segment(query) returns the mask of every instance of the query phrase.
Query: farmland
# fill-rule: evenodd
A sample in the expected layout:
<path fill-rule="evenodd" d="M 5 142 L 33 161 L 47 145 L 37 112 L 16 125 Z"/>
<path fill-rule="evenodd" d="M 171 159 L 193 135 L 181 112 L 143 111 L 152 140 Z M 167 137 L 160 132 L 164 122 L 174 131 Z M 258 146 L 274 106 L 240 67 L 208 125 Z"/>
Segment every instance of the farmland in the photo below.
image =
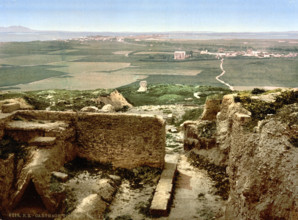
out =
<path fill-rule="evenodd" d="M 147 80 L 149 84 L 159 84 L 164 83 L 223 87 L 227 87 L 215 79 L 221 72 L 219 59 L 214 55 L 209 55 L 220 50 L 231 51 L 245 51 L 249 49 L 281 54 L 298 53 L 298 44 L 291 40 L 186 40 L 149 40 L 144 39 L 136 41 L 135 38 L 127 38 L 123 41 L 119 42 L 111 37 L 108 41 L 82 40 L 58 41 L 13 42 L 0 44 L 0 90 L 7 90 L 77 89 L 82 90 L 104 88 L 118 88 L 137 84 L 141 80 Z M 287 58 L 283 57 L 258 58 L 254 57 L 225 57 L 223 66 L 226 72 L 222 79 L 236 88 L 253 87 L 296 87 L 296 80 L 298 76 L 298 57 Z M 174 60 L 173 52 L 177 50 L 185 51 L 190 56 L 184 60 Z M 203 54 L 199 51 L 209 51 L 211 54 Z"/>

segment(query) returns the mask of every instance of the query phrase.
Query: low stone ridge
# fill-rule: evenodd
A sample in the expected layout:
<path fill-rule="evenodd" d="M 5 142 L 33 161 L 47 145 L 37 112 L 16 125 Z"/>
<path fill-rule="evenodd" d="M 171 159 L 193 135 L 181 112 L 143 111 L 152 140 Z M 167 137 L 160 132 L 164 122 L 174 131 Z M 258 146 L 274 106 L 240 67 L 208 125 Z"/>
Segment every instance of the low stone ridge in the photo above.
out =
<path fill-rule="evenodd" d="M 177 171 L 177 163 L 170 163 L 166 162 L 165 165 L 164 169 L 161 175 L 161 177 L 157 186 L 155 192 L 151 205 L 150 210 L 150 214 L 154 216 L 167 216 L 169 212 L 169 208 L 171 199 L 172 199 L 173 187 L 173 182 L 175 178 Z"/>
<path fill-rule="evenodd" d="M 75 130 L 68 123 L 63 121 L 35 120 L 28 120 L 22 118 L 22 120 L 14 120 L 6 123 L 4 130 L 7 135 L 20 142 L 25 142 L 29 143 L 29 142 L 34 140 L 34 138 L 39 137 L 55 137 L 59 139 L 67 139 L 75 134 Z M 47 145 L 46 142 L 50 142 L 51 139 L 44 138 L 44 140 L 40 139 L 39 144 L 43 145 Z M 20 118 L 16 115 L 16 119 Z"/>
<path fill-rule="evenodd" d="M 36 138 L 32 138 L 29 142 L 29 144 L 33 145 L 42 146 L 49 146 L 55 144 L 56 140 L 56 137 L 34 137 Z"/>
<path fill-rule="evenodd" d="M 12 121 L 7 124 L 6 127 L 7 130 L 21 130 L 26 131 L 39 130 L 43 130 L 47 131 L 52 130 L 59 130 L 64 127 L 67 127 L 67 124 L 63 122 L 39 122 L 21 121 Z"/>
<path fill-rule="evenodd" d="M 14 99 L 9 99 L 1 100 L 0 103 L 0 109 L 2 109 L 2 106 L 8 104 L 18 104 L 19 106 L 20 107 L 16 110 L 20 109 L 21 110 L 32 110 L 34 109 L 32 105 L 28 104 L 23 98 L 12 98 Z"/>
<path fill-rule="evenodd" d="M 2 107 L 2 112 L 5 113 L 10 113 L 20 109 L 20 104 L 18 103 L 9 103 L 7 104 L 3 104 Z"/>

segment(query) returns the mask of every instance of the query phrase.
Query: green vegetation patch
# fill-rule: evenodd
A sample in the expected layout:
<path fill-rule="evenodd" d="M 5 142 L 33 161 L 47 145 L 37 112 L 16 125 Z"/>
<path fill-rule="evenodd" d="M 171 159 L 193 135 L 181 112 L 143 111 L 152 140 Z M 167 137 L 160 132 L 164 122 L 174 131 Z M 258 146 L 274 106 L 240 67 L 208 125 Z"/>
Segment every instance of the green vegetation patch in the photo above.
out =
<path fill-rule="evenodd" d="M 189 159 L 192 165 L 200 169 L 208 170 L 207 171 L 208 174 L 215 183 L 214 187 L 217 189 L 216 195 L 220 195 L 224 200 L 227 200 L 229 196 L 230 189 L 229 178 L 226 172 L 226 167 L 224 166 L 218 166 L 212 163 L 211 163 L 206 159 L 203 156 L 195 154 L 194 152 L 190 152 Z"/>
<path fill-rule="evenodd" d="M 148 92 L 141 93 L 137 91 L 140 86 L 134 85 L 119 88 L 118 90 L 133 106 L 154 105 L 176 104 L 193 105 L 200 105 L 204 104 L 207 97 L 216 94 L 224 95 L 230 92 L 228 89 L 218 87 L 198 86 L 175 84 L 159 84 L 155 85 L 148 86 Z M 95 100 L 100 96 L 108 96 L 114 89 L 98 89 L 94 90 L 43 90 L 39 91 L 15 92 L 0 93 L 0 100 L 15 98 L 23 98 L 37 110 L 44 110 L 50 106 L 50 110 L 62 111 L 67 110 L 72 110 L 77 111 L 86 106 L 95 106 L 101 108 L 103 103 L 99 103 Z M 189 111 L 184 115 L 183 120 L 196 120 L 202 113 L 200 109 Z M 194 97 L 194 92 L 199 92 L 200 100 Z"/>
<path fill-rule="evenodd" d="M 174 84 L 160 84 L 148 85 L 148 92 L 137 92 L 139 86 L 135 84 L 136 85 L 132 85 L 118 88 L 118 90 L 129 102 L 135 106 L 152 105 L 177 104 L 196 105 L 200 105 L 204 104 L 207 96 L 215 94 L 226 94 L 231 91 L 227 89 L 219 87 L 201 86 L 190 85 Z M 200 99 L 195 98 L 193 94 L 200 91 Z M 191 100 L 187 99 L 191 98 Z M 188 116 L 185 117 L 188 118 Z"/>
<path fill-rule="evenodd" d="M 199 118 L 202 114 L 203 110 L 203 108 L 194 108 L 196 109 L 187 110 L 183 115 L 180 121 L 177 122 L 176 125 L 177 126 L 181 125 L 182 123 L 188 120 L 192 120 L 193 121 L 199 119 Z"/>
<path fill-rule="evenodd" d="M 293 104 L 298 102 L 298 91 L 288 90 L 281 93 L 281 94 L 277 96 L 274 102 L 267 102 L 257 99 L 251 99 L 251 95 L 241 95 L 241 93 L 237 96 L 234 98 L 235 102 L 240 102 L 244 108 L 245 108 L 252 113 L 252 116 L 253 120 L 263 120 L 269 114 L 276 114 L 277 111 L 285 105 Z"/>
<path fill-rule="evenodd" d="M 15 98 L 19 97 L 26 99 L 27 103 L 33 106 L 37 110 L 45 110 L 48 106 L 52 110 L 61 111 L 68 110 L 72 110 L 77 111 L 81 109 L 86 106 L 91 106 L 102 107 L 101 104 L 94 101 L 100 96 L 105 96 L 111 93 L 114 90 L 108 89 L 98 89 L 96 90 L 86 90 L 82 91 L 76 90 L 51 90 L 35 91 L 31 91 L 20 93 L 6 93 L 0 94 L 0 100 Z"/>

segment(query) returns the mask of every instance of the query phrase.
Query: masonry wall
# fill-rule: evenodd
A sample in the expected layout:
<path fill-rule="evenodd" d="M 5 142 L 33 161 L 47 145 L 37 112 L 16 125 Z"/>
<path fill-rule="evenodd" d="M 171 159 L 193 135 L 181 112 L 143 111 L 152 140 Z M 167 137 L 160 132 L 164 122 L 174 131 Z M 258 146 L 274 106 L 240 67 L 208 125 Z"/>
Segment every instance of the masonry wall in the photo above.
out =
<path fill-rule="evenodd" d="M 76 138 L 74 142 L 78 156 L 91 160 L 104 163 L 110 163 L 115 167 L 127 168 L 129 169 L 140 166 L 163 167 L 164 163 L 165 149 L 165 121 L 159 117 L 131 114 L 115 113 L 111 114 L 99 113 L 85 113 L 63 112 L 35 111 L 20 111 L 15 114 L 22 117 L 31 119 L 57 121 L 58 120 L 65 121 L 75 128 Z"/>
<path fill-rule="evenodd" d="M 92 160 L 104 163 L 112 163 L 114 167 L 131 168 L 140 166 L 163 167 L 164 163 L 165 149 L 165 123 L 162 119 L 155 117 L 121 114 L 90 114 L 79 114 L 77 123 L 78 153 L 79 156 Z"/>

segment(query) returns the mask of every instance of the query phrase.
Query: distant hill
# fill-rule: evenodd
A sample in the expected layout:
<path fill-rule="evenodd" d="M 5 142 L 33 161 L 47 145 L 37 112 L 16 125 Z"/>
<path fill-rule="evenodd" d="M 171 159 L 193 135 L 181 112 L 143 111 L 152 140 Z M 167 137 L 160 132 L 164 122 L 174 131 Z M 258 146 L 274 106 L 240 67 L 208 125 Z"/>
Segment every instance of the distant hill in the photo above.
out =
<path fill-rule="evenodd" d="M 34 32 L 36 31 L 29 28 L 22 26 L 10 26 L 8 27 L 0 27 L 0 32 L 18 32 L 16 33 L 25 32 Z"/>
<path fill-rule="evenodd" d="M 168 32 L 147 32 L 145 33 L 137 32 L 82 32 L 64 31 L 34 30 L 27 27 L 21 26 L 11 26 L 7 27 L 0 27 L 0 42 L 20 42 L 37 41 L 58 40 L 78 38 L 82 37 L 99 35 L 104 36 L 119 36 L 126 37 L 130 36 L 147 35 L 151 35 L 155 34 L 164 35 L 163 39 L 188 39 L 192 40 L 201 39 L 262 39 L 298 39 L 298 31 L 278 32 L 195 32 L 197 31 L 191 32 L 180 31 Z"/>

